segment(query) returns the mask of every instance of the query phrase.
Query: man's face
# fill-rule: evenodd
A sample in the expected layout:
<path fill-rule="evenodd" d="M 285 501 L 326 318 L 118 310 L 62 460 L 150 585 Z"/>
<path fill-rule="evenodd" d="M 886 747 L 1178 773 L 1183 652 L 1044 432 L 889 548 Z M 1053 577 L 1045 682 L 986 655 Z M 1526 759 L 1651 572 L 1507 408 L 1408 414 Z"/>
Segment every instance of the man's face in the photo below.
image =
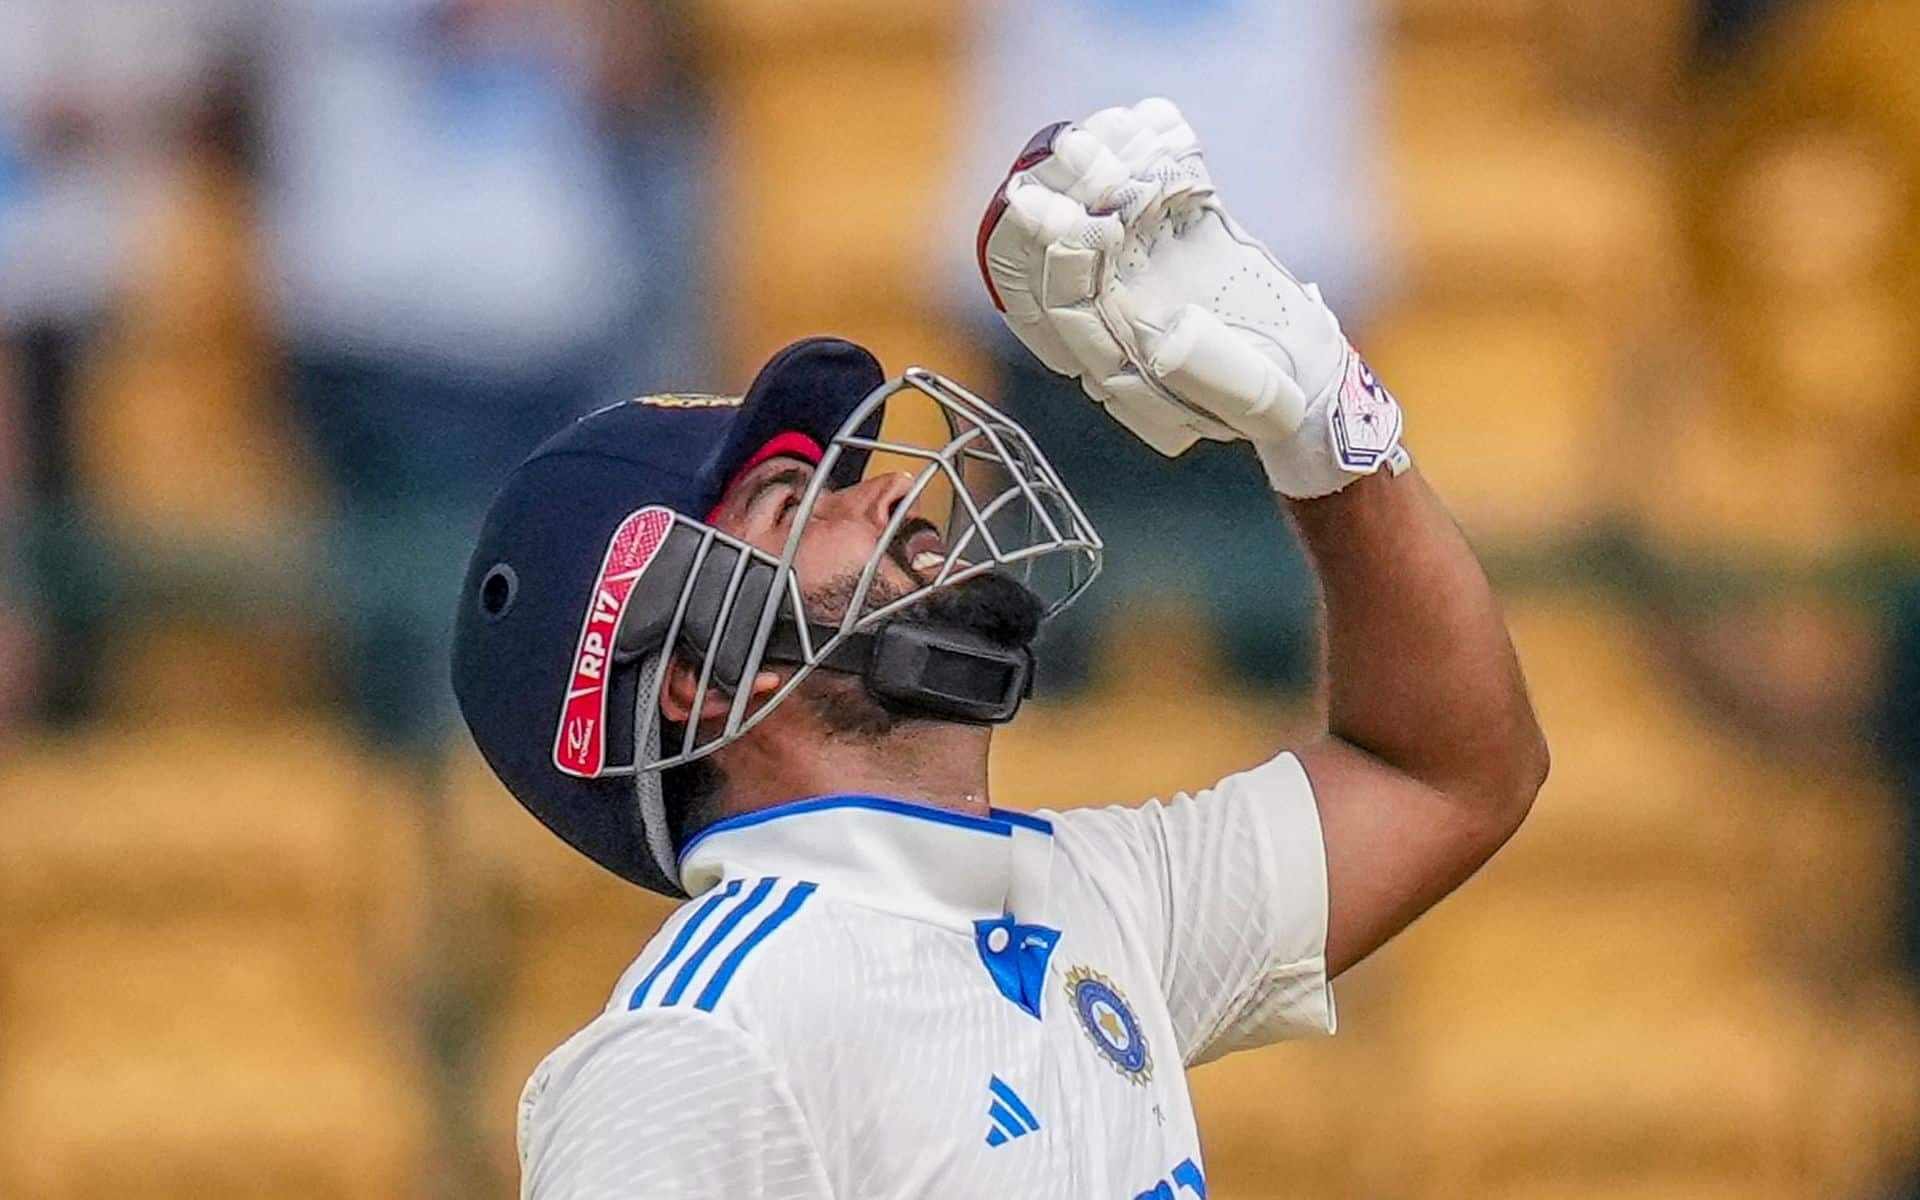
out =
<path fill-rule="evenodd" d="M 858 589 L 859 580 L 897 509 L 912 489 L 913 476 L 892 472 L 837 491 L 822 491 L 802 531 L 793 561 L 807 615 L 815 623 L 834 624 L 843 619 Z M 1044 605 L 1030 589 L 1002 571 L 987 571 L 962 581 L 935 586 L 900 609 L 895 619 L 965 631 L 1005 649 L 1024 650 L 1032 644 L 1043 618 Z M 776 557 L 784 552 L 814 467 L 794 458 L 777 458 L 756 466 L 735 482 L 710 520 L 716 527 Z M 922 516 L 908 515 L 887 547 L 861 607 L 867 613 L 931 584 L 945 565 L 948 549 L 937 526 Z M 813 691 L 830 696 L 849 689 L 846 706 L 830 722 L 874 733 L 892 722 L 855 680 L 815 677 Z"/>
<path fill-rule="evenodd" d="M 1044 604 L 1027 586 L 1001 571 L 988 571 L 961 581 L 930 587 L 945 565 L 949 551 L 938 527 L 922 516 L 909 514 L 886 545 L 860 608 L 867 613 L 926 588 L 891 619 L 965 632 L 1003 649 L 1023 651 L 1031 646 L 1044 616 Z M 838 625 L 852 605 L 861 578 L 899 508 L 913 489 L 914 476 L 896 472 L 875 476 L 853 486 L 819 493 L 795 547 L 793 565 L 808 620 L 819 624 Z M 708 524 L 776 558 L 784 554 L 816 467 L 795 457 L 775 457 L 740 474 L 709 517 Z M 811 675 L 798 692 L 831 734 L 878 738 L 921 719 L 885 706 L 860 679 L 825 670 Z"/>
<path fill-rule="evenodd" d="M 898 507 L 911 489 L 912 476 L 892 472 L 837 491 L 820 493 L 795 553 L 794 569 L 812 621 L 833 622 L 843 617 L 860 577 Z M 776 457 L 752 468 L 733 483 L 712 516 L 714 526 L 777 558 L 785 551 L 803 497 L 816 468 L 798 458 Z M 864 606 L 870 610 L 932 582 L 944 564 L 947 550 L 939 530 L 923 517 L 911 515 L 904 520 L 881 561 Z"/>

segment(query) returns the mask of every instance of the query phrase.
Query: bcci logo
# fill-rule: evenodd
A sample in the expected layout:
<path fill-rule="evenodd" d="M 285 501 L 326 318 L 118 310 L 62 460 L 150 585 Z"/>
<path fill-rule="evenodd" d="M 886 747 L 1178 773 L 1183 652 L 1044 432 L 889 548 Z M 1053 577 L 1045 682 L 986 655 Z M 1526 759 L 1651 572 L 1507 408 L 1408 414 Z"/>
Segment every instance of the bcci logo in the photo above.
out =
<path fill-rule="evenodd" d="M 1136 1084 L 1145 1085 L 1152 1077 L 1152 1060 L 1140 1023 L 1116 985 L 1103 975 L 1084 966 L 1070 970 L 1066 980 L 1066 990 L 1083 1029 L 1101 1053 L 1118 1072 Z"/>

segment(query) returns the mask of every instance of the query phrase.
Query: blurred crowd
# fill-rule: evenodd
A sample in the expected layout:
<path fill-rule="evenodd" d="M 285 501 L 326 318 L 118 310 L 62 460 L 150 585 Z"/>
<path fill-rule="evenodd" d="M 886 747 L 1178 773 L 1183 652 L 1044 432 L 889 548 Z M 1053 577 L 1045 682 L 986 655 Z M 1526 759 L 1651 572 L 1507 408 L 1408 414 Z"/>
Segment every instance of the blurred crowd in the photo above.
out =
<path fill-rule="evenodd" d="M 285 409 L 329 505 L 327 606 L 348 630 L 341 670 L 366 733 L 378 744 L 435 742 L 450 715 L 438 679 L 450 571 L 495 480 L 545 433 L 595 404 L 653 389 L 717 386 L 712 152 L 694 12 L 670 0 L 306 0 L 260 7 L 237 0 L 13 0 L 0 10 L 0 333 L 7 342 L 3 482 L 10 510 L 0 711 L 59 726 L 92 716 L 109 632 L 112 556 L 90 491 L 114 464 L 81 462 L 92 366 L 127 318 L 159 226 L 184 189 L 215 182 L 242 243 L 223 311 L 249 327 L 263 370 L 239 382 Z M 1081 113 L 1115 100 L 1111 78 L 1149 79 L 1187 106 L 1239 211 L 1327 291 L 1357 337 L 1394 284 L 1380 223 L 1376 16 L 1360 6 L 1087 2 L 978 6 L 960 147 L 946 220 L 962 231 L 1036 114 Z M 1233 531 L 1266 515 L 1267 497 L 1245 456 L 1201 447 L 1222 487 L 1195 490 L 1196 468 L 1167 463 L 1123 441 L 999 338 L 976 294 L 964 237 L 952 236 L 942 302 L 998 354 L 999 392 L 1054 447 L 1115 545 L 1113 582 L 1055 633 L 1048 666 L 1057 687 L 1082 687 L 1109 610 L 1142 591 L 1176 594 L 1211 611 L 1242 681 L 1253 688 L 1298 688 L 1311 668 L 1311 597 L 1298 558 L 1284 544 L 1251 549 Z M 1767 0 L 1715 0 L 1698 15 L 1701 59 L 1737 56 L 1745 34 L 1778 5 Z M 1288 619 L 1272 619 L 1276 586 Z"/>
<path fill-rule="evenodd" d="M 456 741 L 445 665 L 455 587 L 487 499 L 513 462 L 573 415 L 645 391 L 733 389 L 774 345 L 759 305 L 864 286 L 892 249 L 848 266 L 846 279 L 791 278 L 778 242 L 781 206 L 887 191 L 886 173 L 821 162 L 787 195 L 738 168 L 760 134 L 715 89 L 729 28 L 806 24 L 806 6 L 700 0 L 0 0 L 0 744 L 114 720 L 113 681 L 130 632 L 161 610 L 243 612 L 273 639 L 288 621 L 303 628 L 290 663 L 378 757 L 437 757 Z M 1682 203 L 1682 268 L 1636 264 L 1643 303 L 1618 309 L 1622 326 L 1666 322 L 1620 388 L 1694 473 L 1751 472 L 1753 544 L 1718 536 L 1702 555 L 1683 532 L 1713 521 L 1658 457 L 1614 468 L 1651 492 L 1642 526 L 1560 521 L 1552 539 L 1484 535 L 1500 580 L 1572 577 L 1632 598 L 1678 683 L 1727 727 L 1815 765 L 1870 757 L 1906 797 L 1904 954 L 1920 978 L 1920 564 L 1910 539 L 1919 358 L 1911 291 L 1920 244 L 1920 96 L 1904 45 L 1875 85 L 1793 66 L 1803 45 L 1777 32 L 1828 6 L 1920 32 L 1890 1 L 1705 0 L 1687 7 L 1678 79 L 1603 89 L 1618 121 L 1651 130 L 1703 170 Z M 1392 21 L 1440 21 L 1433 3 L 1331 4 L 1313 0 L 1062 0 L 939 5 L 966 51 L 950 90 L 952 142 L 925 146 L 944 182 L 917 235 L 934 246 L 905 281 L 968 352 L 975 384 L 1031 426 L 1110 543 L 1107 577 L 1050 635 L 1042 661 L 1049 696 L 1085 692 L 1129 609 L 1172 603 L 1203 616 L 1234 688 L 1285 697 L 1310 685 L 1315 643 L 1312 582 L 1290 542 L 1246 536 L 1273 504 L 1250 456 L 1207 445 L 1177 463 L 1156 458 L 1022 356 L 998 328 L 971 276 L 972 222 L 1010 155 L 1040 123 L 1136 99 L 1137 79 L 1178 100 L 1206 141 L 1214 173 L 1236 214 L 1325 292 L 1363 348 L 1416 265 L 1389 210 L 1379 63 Z M 1828 508 L 1795 508 L 1801 464 L 1751 440 L 1748 419 L 1818 426 Z M 1675 411 L 1711 386 L 1743 398 L 1734 416 Z M 1611 46 L 1586 66 L 1631 74 L 1653 61 Z M 909 3 L 870 34 L 881 43 L 915 22 Z M 1428 397 L 1408 394 L 1418 457 Z"/>
<path fill-rule="evenodd" d="M 130 353 L 198 360 L 175 384 L 238 391 L 284 415 L 292 436 L 262 469 L 319 481 L 305 570 L 313 614 L 326 622 L 339 697 L 373 746 L 402 751 L 441 745 L 452 727 L 443 665 L 452 585 L 491 488 L 516 459 L 571 416 L 629 394 L 733 385 L 750 365 L 716 326 L 723 256 L 712 184 L 715 149 L 697 6 L 666 0 L 287 0 L 7 0 L 0 21 L 0 512 L 0 729 L 69 726 L 98 716 L 100 684 L 130 597 L 147 595 L 123 541 L 146 535 L 137 484 L 114 515 L 99 500 L 120 464 L 87 449 L 102 360 L 124 349 L 143 303 L 180 304 L 155 273 L 203 270 L 210 309 L 199 323 Z M 1243 218 L 1324 288 L 1358 341 L 1396 289 L 1380 190 L 1379 14 L 1355 5 L 1078 1 L 972 8 L 961 126 L 942 227 L 965 232 L 1008 154 L 1039 119 L 1122 101 L 1111 79 L 1141 79 L 1178 98 L 1207 139 L 1217 176 Z M 1207 612 L 1241 685 L 1285 694 L 1311 679 L 1312 587 L 1291 544 L 1240 534 L 1266 518 L 1269 501 L 1250 458 L 1213 445 L 1171 464 L 1127 440 L 1012 347 L 976 295 L 966 236 L 941 237 L 946 278 L 927 289 L 991 356 L 989 387 L 1042 437 L 1113 546 L 1107 583 L 1051 631 L 1044 669 L 1054 691 L 1084 689 L 1115 611 L 1142 596 L 1177 599 Z M 1697 666 L 1704 686 L 1776 735 L 1870 726 L 1896 768 L 1920 777 L 1920 593 L 1890 607 L 1882 703 L 1875 711 L 1862 683 L 1815 713 L 1786 703 L 1690 633 L 1675 633 L 1677 661 Z M 1746 45 L 1787 7 L 1783 0 L 1706 0 L 1696 11 L 1692 68 L 1702 80 L 1739 75 Z M 186 197 L 196 197 L 234 244 L 161 252 Z M 1745 187 L 1792 189 L 1850 147 L 1815 142 Z M 1866 171 L 1854 226 L 1902 219 L 1885 182 Z M 188 517 L 223 505 L 213 495 L 186 506 Z M 1816 245 L 1812 270 L 1834 273 Z"/>
<path fill-rule="evenodd" d="M 12 488 L 30 514 L 12 592 L 32 615 L 29 651 L 9 656 L 36 718 L 61 725 L 92 715 L 113 613 L 96 597 L 105 549 L 80 452 L 90 364 L 125 311 L 161 213 L 191 186 L 226 185 L 249 242 L 229 310 L 259 323 L 266 346 L 252 385 L 286 408 L 325 484 L 332 514 L 323 586 L 347 632 L 343 669 L 367 734 L 378 743 L 434 742 L 445 735 L 445 629 L 453 582 L 494 482 L 539 439 L 598 400 L 704 375 L 709 337 L 703 306 L 702 116 L 675 23 L 657 6 L 474 0 L 334 0 L 261 6 L 210 0 L 19 0 L 0 11 L 0 304 L 14 380 L 6 431 L 20 469 Z"/>

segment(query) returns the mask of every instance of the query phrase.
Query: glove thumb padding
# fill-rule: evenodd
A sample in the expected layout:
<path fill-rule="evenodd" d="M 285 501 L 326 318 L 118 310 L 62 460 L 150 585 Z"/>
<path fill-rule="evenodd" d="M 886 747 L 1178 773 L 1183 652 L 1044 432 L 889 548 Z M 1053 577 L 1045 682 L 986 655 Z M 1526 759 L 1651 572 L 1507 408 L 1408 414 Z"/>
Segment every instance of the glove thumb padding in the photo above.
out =
<path fill-rule="evenodd" d="M 1193 303 L 1177 308 L 1163 332 L 1144 325 L 1137 326 L 1148 372 L 1164 387 L 1190 405 L 1211 414 L 1254 443 L 1290 438 L 1304 420 L 1309 399 L 1278 364 L 1254 347 L 1249 338 L 1225 324 L 1210 311 Z"/>

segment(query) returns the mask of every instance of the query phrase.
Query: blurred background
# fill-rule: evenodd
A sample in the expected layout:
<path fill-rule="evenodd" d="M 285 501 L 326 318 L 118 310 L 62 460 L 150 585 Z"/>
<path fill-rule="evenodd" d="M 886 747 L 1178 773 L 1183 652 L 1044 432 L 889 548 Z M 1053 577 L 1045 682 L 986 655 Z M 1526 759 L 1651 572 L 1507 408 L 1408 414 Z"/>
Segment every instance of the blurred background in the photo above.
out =
<path fill-rule="evenodd" d="M 1186 107 L 1232 209 L 1329 298 L 1410 413 L 1410 443 L 1496 574 L 1555 754 L 1555 773 L 1517 841 L 1454 899 L 1342 983 L 1339 1037 L 1234 1057 L 1195 1073 L 1213 1195 L 1232 1198 L 1901 1198 L 1920 1185 L 1920 70 L 1920 5 L 1903 0 L 1033 0 L 0 0 L 0 1128 L 0 1194 L 28 1198 L 513 1196 L 513 1101 L 535 1061 L 590 1016 L 668 908 L 564 851 L 494 785 L 452 714 L 444 659 L 458 574 L 488 495 L 512 462 L 571 414 L 648 389 L 737 390 L 790 337 L 832 331 L 965 380 L 1028 420 L 1110 541 L 1108 575 L 1049 637 L 1043 697 L 995 743 L 998 797 L 1016 805 L 1101 803 L 1205 785 L 1314 722 L 1312 586 L 1246 454 L 1215 446 L 1168 464 L 1020 359 L 969 275 L 974 220 L 1011 156 L 1040 124 L 1162 92 Z"/>

